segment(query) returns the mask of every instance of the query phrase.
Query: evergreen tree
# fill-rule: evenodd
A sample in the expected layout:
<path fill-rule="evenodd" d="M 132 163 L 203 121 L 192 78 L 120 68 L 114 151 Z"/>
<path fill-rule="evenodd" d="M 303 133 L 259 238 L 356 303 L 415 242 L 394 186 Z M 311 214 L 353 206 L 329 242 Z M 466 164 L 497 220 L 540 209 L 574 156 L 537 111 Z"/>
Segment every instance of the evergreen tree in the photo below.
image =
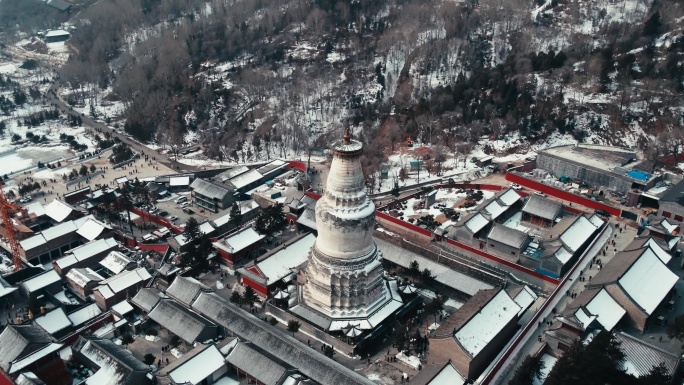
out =
<path fill-rule="evenodd" d="M 245 291 L 243 297 L 245 305 L 246 304 L 250 307 L 252 306 L 257 299 L 257 295 L 253 288 L 250 286 L 246 286 Z"/>
<path fill-rule="evenodd" d="M 243 297 L 240 293 L 239 291 L 235 290 L 231 293 L 230 301 L 234 304 L 241 306 L 243 302 Z"/>
<path fill-rule="evenodd" d="M 638 381 L 639 385 L 668 385 L 671 383 L 671 379 L 666 368 L 663 363 L 662 363 L 657 366 L 654 366 L 648 374 L 639 378 Z"/>
<path fill-rule="evenodd" d="M 278 204 L 265 208 L 257 219 L 255 224 L 256 230 L 263 234 L 267 234 L 282 229 L 285 225 L 286 221 L 285 214 L 283 210 L 283 206 L 280 202 Z"/>
<path fill-rule="evenodd" d="M 230 212 L 230 223 L 236 225 L 234 226 L 239 226 L 242 222 L 242 214 L 239 206 L 236 201 L 231 207 Z"/>
<path fill-rule="evenodd" d="M 287 331 L 291 332 L 294 338 L 294 334 L 299 331 L 301 324 L 296 320 L 289 320 L 287 326 Z"/>
<path fill-rule="evenodd" d="M 183 234 L 187 243 L 192 243 L 199 239 L 202 235 L 198 221 L 194 217 L 190 217 L 187 222 Z"/>
<path fill-rule="evenodd" d="M 644 23 L 644 27 L 642 33 L 644 36 L 657 37 L 661 32 L 662 26 L 662 22 L 661 17 L 659 12 L 655 12 L 654 14 L 650 16 L 648 20 Z"/>
<path fill-rule="evenodd" d="M 600 332 L 586 347 L 579 341 L 575 342 L 556 363 L 543 384 L 547 385 L 584 385 L 629 384 L 634 382 L 634 377 L 628 375 L 620 368 L 625 355 L 620 349 L 619 343 L 610 332 Z"/>
<path fill-rule="evenodd" d="M 535 378 L 542 380 L 541 379 L 542 371 L 544 368 L 544 364 L 538 359 L 529 355 L 528 355 L 519 367 L 517 368 L 513 377 L 508 383 L 508 385 L 532 385 Z"/>
<path fill-rule="evenodd" d="M 684 315 L 680 315 L 675 318 L 675 321 L 667 326 L 667 334 L 669 338 L 673 338 L 679 340 L 680 342 L 684 342 Z"/>
<path fill-rule="evenodd" d="M 149 354 L 145 354 L 143 358 L 143 362 L 147 365 L 151 365 L 155 362 L 156 358 L 153 354 L 147 353 Z"/>
<path fill-rule="evenodd" d="M 134 340 L 131 334 L 129 333 L 127 333 L 122 336 L 121 341 L 122 345 L 126 346 L 134 342 Z"/>
<path fill-rule="evenodd" d="M 437 321 L 437 316 L 444 308 L 444 301 L 440 295 L 437 295 L 425 307 L 425 312 L 428 314 L 433 315 L 435 319 L 435 324 Z"/>
<path fill-rule="evenodd" d="M 334 349 L 331 345 L 324 345 L 323 351 L 325 356 L 329 358 L 333 358 L 334 354 L 336 353 Z"/>

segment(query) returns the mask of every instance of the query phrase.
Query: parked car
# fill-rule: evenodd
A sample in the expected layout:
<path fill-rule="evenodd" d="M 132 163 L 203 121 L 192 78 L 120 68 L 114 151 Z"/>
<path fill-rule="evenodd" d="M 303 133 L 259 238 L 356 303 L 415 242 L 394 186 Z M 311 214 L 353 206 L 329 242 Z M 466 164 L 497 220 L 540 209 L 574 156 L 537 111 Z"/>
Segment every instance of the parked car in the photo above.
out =
<path fill-rule="evenodd" d="M 609 213 L 603 210 L 597 209 L 596 211 L 595 209 L 595 214 L 605 217 L 609 217 L 610 215 Z"/>
<path fill-rule="evenodd" d="M 181 197 L 176 199 L 175 202 L 178 204 L 185 202 L 188 200 L 187 197 L 183 196 Z"/>
<path fill-rule="evenodd" d="M 545 195 L 546 197 L 546 194 L 542 192 L 538 191 L 535 191 L 534 194 L 540 196 L 544 197 Z"/>
<path fill-rule="evenodd" d="M 513 183 L 509 186 L 513 189 L 516 190 L 520 190 L 523 188 L 518 184 Z"/>
<path fill-rule="evenodd" d="M 176 216 L 172 216 L 168 218 L 170 221 L 174 222 L 178 220 L 179 218 Z"/>
<path fill-rule="evenodd" d="M 164 217 L 168 216 L 170 214 L 167 211 L 163 210 L 159 212 L 158 215 Z"/>
<path fill-rule="evenodd" d="M 181 205 L 181 207 L 186 207 L 190 205 L 190 202 L 183 202 Z"/>

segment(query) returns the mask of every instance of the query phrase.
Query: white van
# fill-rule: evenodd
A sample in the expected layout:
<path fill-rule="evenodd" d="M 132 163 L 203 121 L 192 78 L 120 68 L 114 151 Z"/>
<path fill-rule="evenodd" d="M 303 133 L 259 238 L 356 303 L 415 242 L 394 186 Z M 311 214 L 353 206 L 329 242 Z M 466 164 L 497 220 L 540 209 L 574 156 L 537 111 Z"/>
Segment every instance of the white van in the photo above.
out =
<path fill-rule="evenodd" d="M 174 201 L 178 204 L 188 201 L 187 197 L 183 196 L 179 198 Z"/>

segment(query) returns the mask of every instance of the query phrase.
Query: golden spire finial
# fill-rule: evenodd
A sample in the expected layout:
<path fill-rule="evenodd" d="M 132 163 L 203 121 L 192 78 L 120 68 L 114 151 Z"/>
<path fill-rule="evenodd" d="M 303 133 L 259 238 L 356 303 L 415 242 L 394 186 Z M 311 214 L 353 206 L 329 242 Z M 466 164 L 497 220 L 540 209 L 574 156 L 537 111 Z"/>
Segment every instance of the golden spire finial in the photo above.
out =
<path fill-rule="evenodd" d="M 348 145 L 351 143 L 351 136 L 348 126 L 345 130 L 343 137 L 343 144 Z"/>

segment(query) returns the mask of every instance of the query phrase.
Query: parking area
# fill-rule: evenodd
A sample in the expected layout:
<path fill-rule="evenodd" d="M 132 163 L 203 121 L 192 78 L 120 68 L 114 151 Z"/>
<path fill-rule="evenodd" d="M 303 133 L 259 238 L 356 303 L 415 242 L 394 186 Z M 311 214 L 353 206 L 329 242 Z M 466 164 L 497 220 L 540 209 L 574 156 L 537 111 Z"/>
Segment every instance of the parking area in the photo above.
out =
<path fill-rule="evenodd" d="M 228 214 L 229 210 L 222 210 L 216 213 L 196 207 L 192 207 L 190 192 L 174 193 L 169 197 L 158 201 L 154 204 L 158 210 L 152 213 L 173 221 L 177 225 L 185 224 L 189 218 L 194 218 L 200 223 L 206 220 L 214 220 Z"/>

